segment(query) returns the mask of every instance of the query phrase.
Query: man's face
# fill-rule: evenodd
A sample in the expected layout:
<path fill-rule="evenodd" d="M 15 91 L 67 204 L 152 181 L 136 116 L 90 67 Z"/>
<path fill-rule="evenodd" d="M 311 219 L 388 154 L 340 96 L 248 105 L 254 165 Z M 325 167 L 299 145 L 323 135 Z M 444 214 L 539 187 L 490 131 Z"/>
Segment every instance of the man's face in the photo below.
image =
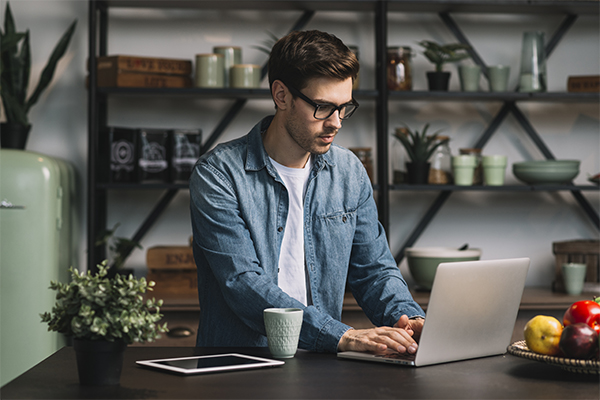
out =
<path fill-rule="evenodd" d="M 312 154 L 323 154 L 328 151 L 336 134 L 342 126 L 338 111 L 334 112 L 330 117 L 324 120 L 319 120 L 314 117 L 315 108 L 297 96 L 293 101 L 288 117 L 285 122 L 285 127 L 289 135 L 296 144 L 305 151 Z M 306 96 L 316 103 L 332 104 L 337 106 L 350 102 L 352 98 L 352 82 L 351 78 L 344 81 L 328 78 L 316 78 L 310 80 L 308 86 L 300 91 Z"/>

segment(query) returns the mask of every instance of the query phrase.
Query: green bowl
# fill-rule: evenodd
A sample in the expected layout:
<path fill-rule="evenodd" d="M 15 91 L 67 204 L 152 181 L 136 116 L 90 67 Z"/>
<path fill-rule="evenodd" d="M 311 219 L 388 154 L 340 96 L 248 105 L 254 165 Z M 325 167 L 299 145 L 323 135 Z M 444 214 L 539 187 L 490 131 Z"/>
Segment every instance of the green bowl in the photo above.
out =
<path fill-rule="evenodd" d="M 513 173 L 517 179 L 527 184 L 562 184 L 571 182 L 579 173 L 579 168 L 566 167 L 562 169 L 552 168 L 542 169 L 544 168 L 524 168 L 526 167 L 519 168 L 513 165 Z"/>
<path fill-rule="evenodd" d="M 405 252 L 407 259 L 409 270 L 412 276 L 420 289 L 431 290 L 438 265 L 445 262 L 475 261 L 480 259 L 481 253 L 481 249 L 475 249 L 459 250 L 455 248 L 432 247 L 426 248 L 407 248 Z"/>
<path fill-rule="evenodd" d="M 578 169 L 580 165 L 580 160 L 535 160 L 531 161 L 518 162 L 513 164 L 513 168 L 532 168 L 547 169 L 545 168 L 554 169 L 570 169 L 574 168 Z"/>

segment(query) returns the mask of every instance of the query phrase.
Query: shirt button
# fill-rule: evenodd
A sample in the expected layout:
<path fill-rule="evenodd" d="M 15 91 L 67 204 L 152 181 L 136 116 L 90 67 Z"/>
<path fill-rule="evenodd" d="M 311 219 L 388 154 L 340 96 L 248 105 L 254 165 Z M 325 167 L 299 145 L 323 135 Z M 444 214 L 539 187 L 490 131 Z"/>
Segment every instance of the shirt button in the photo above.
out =
<path fill-rule="evenodd" d="M 342 221 L 344 224 L 347 220 L 347 217 L 345 216 L 343 218 L 342 216 Z"/>
<path fill-rule="evenodd" d="M 284 231 L 283 230 L 283 227 L 278 227 L 277 231 L 280 232 Z"/>

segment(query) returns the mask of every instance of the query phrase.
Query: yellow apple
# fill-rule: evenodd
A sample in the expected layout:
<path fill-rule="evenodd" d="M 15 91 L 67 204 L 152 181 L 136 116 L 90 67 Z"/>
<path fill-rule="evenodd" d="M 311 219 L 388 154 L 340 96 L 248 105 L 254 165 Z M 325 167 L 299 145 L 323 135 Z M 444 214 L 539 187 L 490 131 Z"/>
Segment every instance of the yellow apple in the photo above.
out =
<path fill-rule="evenodd" d="M 560 353 L 559 344 L 563 328 L 562 323 L 552 316 L 538 315 L 528 321 L 524 330 L 524 335 L 527 346 L 532 351 L 539 354 L 550 355 L 556 355 Z"/>

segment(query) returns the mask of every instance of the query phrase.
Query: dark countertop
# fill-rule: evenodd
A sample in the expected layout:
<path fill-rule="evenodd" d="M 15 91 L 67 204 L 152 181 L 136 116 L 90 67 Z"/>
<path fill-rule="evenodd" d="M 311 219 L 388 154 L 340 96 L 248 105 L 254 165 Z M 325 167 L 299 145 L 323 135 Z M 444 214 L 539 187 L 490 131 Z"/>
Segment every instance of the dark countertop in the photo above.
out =
<path fill-rule="evenodd" d="M 74 351 L 71 347 L 65 347 L 0 389 L 1 399 L 29 398 L 34 399 L 86 399 L 90 398 L 197 399 L 206 398 L 251 399 L 371 399 L 380 398 L 441 399 L 598 399 L 600 391 L 600 376 L 572 373 L 552 365 L 520 358 L 508 354 L 458 362 L 415 368 L 368 362 L 338 359 L 335 354 L 324 354 L 299 351 L 295 358 L 286 360 L 285 366 L 275 368 L 189 376 L 183 376 L 136 367 L 135 360 L 228 352 L 235 352 L 270 357 L 267 349 L 255 348 L 208 349 L 172 347 L 140 347 L 128 347 L 126 351 L 120 386 L 110 387 L 87 387 L 79 386 Z"/>

